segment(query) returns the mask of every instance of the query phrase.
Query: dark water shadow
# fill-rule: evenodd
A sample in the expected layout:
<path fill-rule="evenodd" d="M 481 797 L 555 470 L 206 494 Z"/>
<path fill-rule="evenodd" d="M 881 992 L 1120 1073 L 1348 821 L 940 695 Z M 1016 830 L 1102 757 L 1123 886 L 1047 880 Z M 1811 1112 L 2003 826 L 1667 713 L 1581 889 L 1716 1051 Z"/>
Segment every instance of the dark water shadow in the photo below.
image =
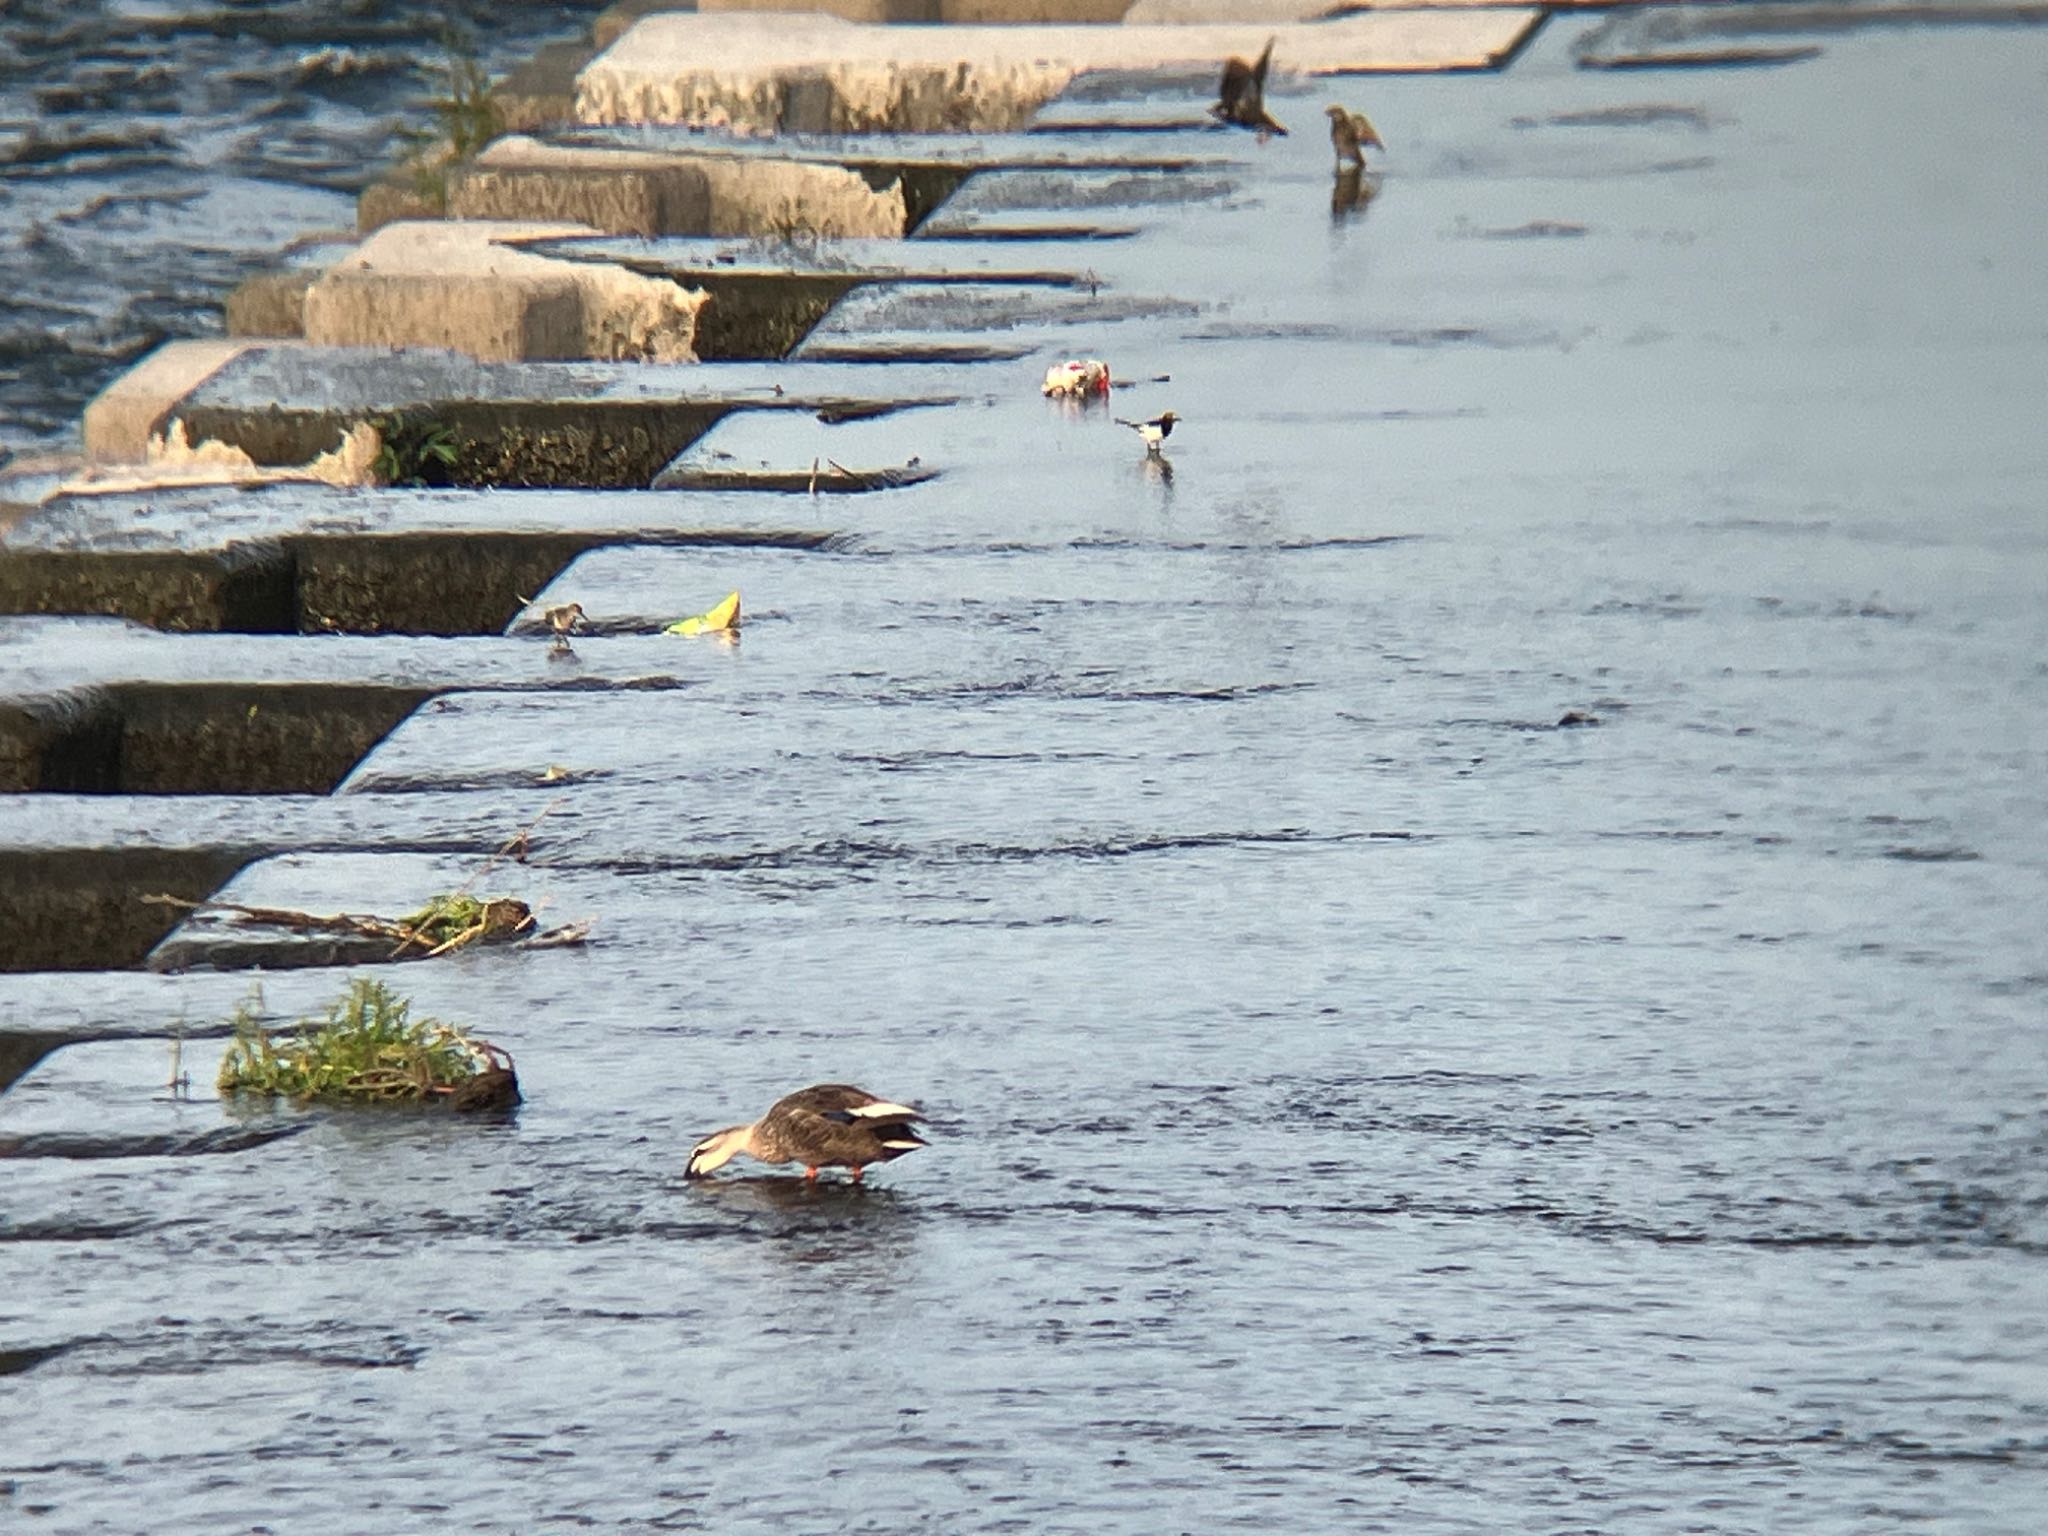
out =
<path fill-rule="evenodd" d="M 86 1133 L 34 1133 L 0 1137 L 0 1158 L 53 1158 L 74 1160 L 223 1154 L 252 1150 L 301 1133 L 309 1122 L 300 1121 L 266 1126 L 226 1126 L 204 1131 L 127 1135 L 98 1135 Z"/>
<path fill-rule="evenodd" d="M 73 1340 L 55 1344 L 9 1348 L 0 1348 L 0 1378 L 26 1373 L 49 1360 L 65 1353 L 75 1347 L 79 1341 Z"/>

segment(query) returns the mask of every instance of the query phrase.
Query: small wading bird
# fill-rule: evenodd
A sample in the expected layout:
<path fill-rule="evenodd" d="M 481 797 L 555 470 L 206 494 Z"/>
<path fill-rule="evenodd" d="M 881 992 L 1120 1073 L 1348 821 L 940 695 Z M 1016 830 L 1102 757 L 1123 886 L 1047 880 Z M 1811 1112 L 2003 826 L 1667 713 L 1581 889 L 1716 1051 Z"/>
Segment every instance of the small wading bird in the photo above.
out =
<path fill-rule="evenodd" d="M 1164 440 L 1171 435 L 1179 418 L 1169 409 L 1153 420 L 1141 422 L 1115 418 L 1118 423 L 1136 431 L 1145 444 L 1149 455 L 1160 456 Z"/>
<path fill-rule="evenodd" d="M 778 1100 L 760 1120 L 711 1133 L 694 1146 L 685 1169 L 685 1178 L 701 1178 L 740 1154 L 768 1164 L 803 1163 L 807 1179 L 815 1179 L 821 1166 L 849 1167 L 853 1181 L 859 1182 L 867 1165 L 889 1161 L 927 1144 L 913 1127 L 921 1112 L 845 1084 L 823 1084 L 800 1090 Z"/>
<path fill-rule="evenodd" d="M 1219 88 L 1219 101 L 1209 108 L 1210 113 L 1224 123 L 1257 130 L 1262 138 L 1268 134 L 1286 135 L 1288 131 L 1268 114 L 1263 99 L 1265 83 L 1275 39 L 1270 38 L 1255 63 L 1249 64 L 1239 57 L 1231 57 L 1225 62 Z"/>
<path fill-rule="evenodd" d="M 556 651 L 566 651 L 570 649 L 570 636 L 578 623 L 584 616 L 584 611 L 578 602 L 571 603 L 546 609 L 543 616 L 549 624 L 553 634 L 552 649 Z"/>
<path fill-rule="evenodd" d="M 1353 113 L 1336 103 L 1325 108 L 1331 124 L 1330 135 L 1340 172 L 1347 162 L 1354 168 L 1362 170 L 1365 162 L 1362 147 L 1368 145 L 1383 150 L 1385 145 L 1364 113 Z"/>

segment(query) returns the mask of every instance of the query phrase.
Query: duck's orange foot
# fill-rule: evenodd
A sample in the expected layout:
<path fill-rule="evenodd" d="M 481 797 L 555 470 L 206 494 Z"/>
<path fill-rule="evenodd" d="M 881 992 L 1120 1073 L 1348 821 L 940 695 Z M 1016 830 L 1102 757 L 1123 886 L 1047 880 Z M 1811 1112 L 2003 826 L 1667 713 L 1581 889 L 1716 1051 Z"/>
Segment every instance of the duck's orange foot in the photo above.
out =
<path fill-rule="evenodd" d="M 854 1166 L 851 1170 L 850 1178 L 852 1183 L 860 1183 L 863 1178 L 864 1170 L 862 1166 Z"/>
<path fill-rule="evenodd" d="M 807 1167 L 804 1176 L 806 1180 L 815 1181 L 819 1175 L 819 1171 L 817 1167 Z"/>

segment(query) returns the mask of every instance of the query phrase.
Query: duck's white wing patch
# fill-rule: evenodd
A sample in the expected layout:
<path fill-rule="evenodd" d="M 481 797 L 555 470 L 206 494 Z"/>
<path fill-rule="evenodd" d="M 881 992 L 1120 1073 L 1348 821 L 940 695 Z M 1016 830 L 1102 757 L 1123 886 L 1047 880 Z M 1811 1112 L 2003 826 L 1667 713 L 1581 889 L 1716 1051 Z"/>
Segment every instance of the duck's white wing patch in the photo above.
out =
<path fill-rule="evenodd" d="M 891 1102 L 882 1101 L 852 1109 L 851 1114 L 858 1118 L 911 1119 L 920 1118 L 920 1112 L 914 1108 Z"/>

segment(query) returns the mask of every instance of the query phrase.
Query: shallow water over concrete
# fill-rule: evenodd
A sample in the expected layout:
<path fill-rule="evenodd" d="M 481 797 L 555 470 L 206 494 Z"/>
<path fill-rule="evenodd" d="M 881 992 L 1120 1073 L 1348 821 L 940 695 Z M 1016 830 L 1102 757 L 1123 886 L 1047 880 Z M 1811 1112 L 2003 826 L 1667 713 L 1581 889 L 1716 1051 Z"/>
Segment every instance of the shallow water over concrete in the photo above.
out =
<path fill-rule="evenodd" d="M 409 966 L 397 983 L 513 1049 L 530 1102 L 504 1127 L 332 1116 L 263 1146 L 210 1097 L 167 1103 L 160 1042 L 63 1050 L 0 1102 L 0 1351 L 47 1351 L 0 1394 L 0 1480 L 53 1531 L 227 1526 L 1156 1532 L 1161 1530 L 2033 1531 L 2048 1493 L 2048 1060 L 2041 1051 L 2048 886 L 2042 268 L 2031 257 L 2045 149 L 2008 131 L 2048 68 L 2048 33 L 1942 31 L 1828 40 L 1819 60 L 1766 74 L 1574 75 L 1562 26 L 1503 78 L 1347 84 L 1396 147 L 1369 208 L 1332 217 L 1324 149 L 1304 128 L 1217 201 L 1139 210 L 1144 232 L 1092 254 L 1109 286 L 1202 306 L 1041 337 L 1112 360 L 1117 414 L 1183 413 L 1166 471 L 1123 429 L 1037 398 L 1045 354 L 993 369 L 986 400 L 830 428 L 798 415 L 737 417 L 707 438 L 750 460 L 935 463 L 931 483 L 833 502 L 834 548 L 597 551 L 536 599 L 583 602 L 595 629 L 556 670 L 687 679 L 664 693 L 460 692 L 404 723 L 321 809 L 280 812 L 321 854 L 249 874 L 250 900 L 415 896 L 435 829 L 476 841 L 535 817 L 533 885 L 596 927 L 590 949 Z M 855 1189 L 770 1176 L 681 1183 L 686 1145 L 804 1082 L 841 1076 L 928 1106 L 933 1145 Z M 0 1009 L 72 1022 L 218 1017 L 242 977 L 0 977 Z M 736 648 L 655 632 L 738 585 L 752 618 Z M 315 1006 L 342 974 L 267 979 L 273 1012 Z M 1852 102 L 1921 126 L 1874 162 Z M 14 803 L 7 826 L 96 825 L 100 807 Z M 80 1131 L 135 1155 L 88 1159 Z"/>

